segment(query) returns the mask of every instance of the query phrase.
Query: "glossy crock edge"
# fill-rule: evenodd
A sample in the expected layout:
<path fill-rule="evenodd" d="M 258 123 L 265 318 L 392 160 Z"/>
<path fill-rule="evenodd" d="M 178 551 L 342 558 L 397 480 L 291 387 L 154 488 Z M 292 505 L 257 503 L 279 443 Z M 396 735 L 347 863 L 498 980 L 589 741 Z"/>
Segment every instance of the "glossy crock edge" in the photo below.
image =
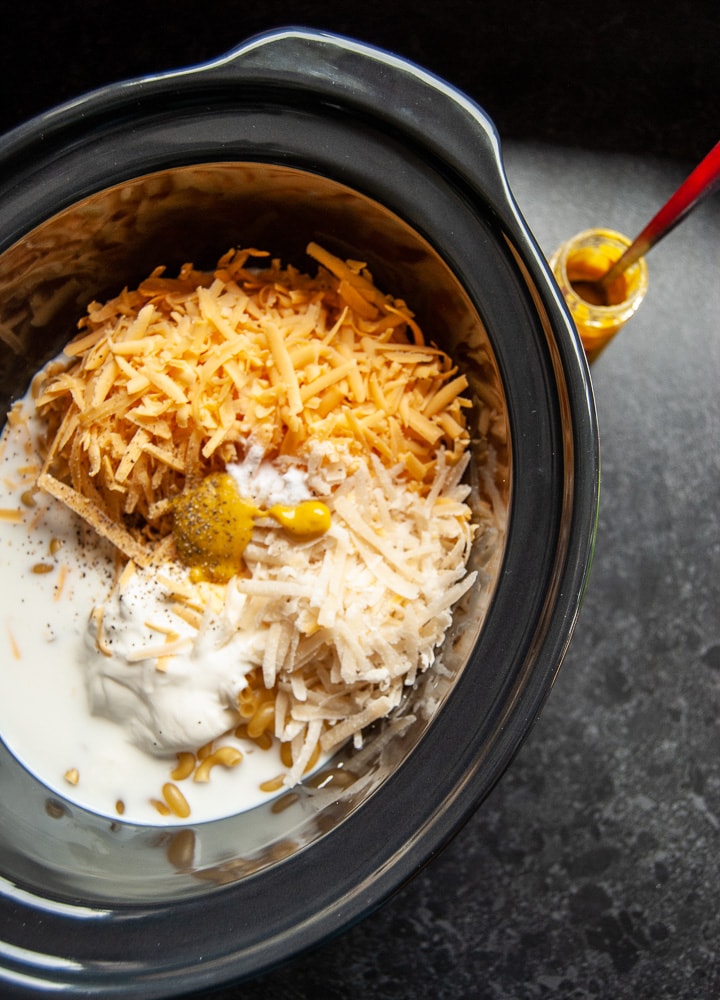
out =
<path fill-rule="evenodd" d="M 493 122 L 480 106 L 447 81 L 407 59 L 372 44 L 319 29 L 288 26 L 270 30 L 249 38 L 216 58 L 195 65 L 107 84 L 42 112 L 0 136 L 0 181 L 4 170 L 9 170 L 8 178 L 12 182 L 13 170 L 27 169 L 29 158 L 77 129 L 87 131 L 97 122 L 126 110 L 130 114 L 139 109 L 143 101 L 170 95 L 178 97 L 207 89 L 259 84 L 304 88 L 333 105 L 341 99 L 348 105 L 367 110 L 378 119 L 384 116 L 388 122 L 401 122 L 409 137 L 413 135 L 423 145 L 429 137 L 421 121 L 413 121 L 414 114 L 423 115 L 422 99 L 415 110 L 410 104 L 401 109 L 387 102 L 382 69 L 414 86 L 413 99 L 431 92 L 460 109 L 477 130 L 474 154 L 489 168 L 499 163 L 499 139 Z M 498 182 L 487 191 L 491 197 L 505 198 L 504 185 Z M 496 170 L 489 169 L 488 181 L 502 180 Z M 346 65 L 333 64 L 332 56 L 346 58 Z M 444 149 L 442 141 L 436 149 Z"/>
<path fill-rule="evenodd" d="M 566 355 L 565 360 L 567 362 L 572 354 L 572 350 L 567 350 L 561 349 L 561 355 Z M 388 893 L 385 893 L 386 896 L 394 888 L 396 888 L 396 878 L 391 879 L 392 884 L 388 888 Z M 520 229 L 520 233 L 524 233 L 523 225 L 520 219 L 518 217 L 518 222 Z M 578 564 L 582 562 L 582 553 L 578 551 Z M 374 902 L 369 908 L 372 909 L 377 904 L 378 900 L 376 898 Z M 364 911 L 357 915 L 356 919 L 358 919 L 368 911 Z M 570 608 L 573 618 L 573 622 L 576 612 L 571 610 Z M 416 870 L 417 865 L 413 862 L 412 868 Z M 582 574 L 583 578 L 585 576 L 585 572 L 583 570 Z M 563 652 L 566 647 L 566 641 L 564 645 Z M 388 868 L 393 868 L 389 863 Z M 572 573 L 573 580 L 575 578 Z M 569 635 L 567 639 L 569 642 Z M 404 61 L 401 61 L 403 64 L 404 65 Z M 161 77 L 157 79 L 162 79 Z M 516 236 L 518 235 L 516 231 Z M 388 872 L 386 871 L 385 875 Z M 192 988 L 196 988 L 195 986 Z M 409 873 L 412 874 L 412 872 Z M 156 994 L 159 995 L 161 994 Z"/>
<path fill-rule="evenodd" d="M 296 83 L 323 96 L 329 105 L 341 103 L 364 110 L 376 121 L 384 119 L 392 126 L 402 125 L 403 140 L 413 139 L 422 146 L 430 145 L 442 158 L 448 156 L 452 166 L 462 175 L 464 147 L 457 156 L 450 156 L 457 144 L 453 141 L 454 127 L 443 122 L 442 116 L 433 117 L 434 127 L 443 129 L 442 137 L 428 134 L 425 116 L 433 108 L 426 101 L 438 98 L 444 107 L 460 112 L 465 121 L 454 119 L 453 123 L 462 129 L 471 123 L 473 132 L 472 152 L 484 169 L 485 194 L 503 201 L 507 195 L 507 186 L 501 164 L 500 141 L 493 121 L 481 107 L 448 81 L 408 59 L 375 45 L 350 37 L 315 29 L 288 27 L 271 30 L 252 37 L 216 60 L 195 69 L 209 79 L 215 77 L 233 79 L 239 72 L 247 82 L 270 73 L 276 82 Z M 388 80 L 397 86 L 388 102 Z"/>

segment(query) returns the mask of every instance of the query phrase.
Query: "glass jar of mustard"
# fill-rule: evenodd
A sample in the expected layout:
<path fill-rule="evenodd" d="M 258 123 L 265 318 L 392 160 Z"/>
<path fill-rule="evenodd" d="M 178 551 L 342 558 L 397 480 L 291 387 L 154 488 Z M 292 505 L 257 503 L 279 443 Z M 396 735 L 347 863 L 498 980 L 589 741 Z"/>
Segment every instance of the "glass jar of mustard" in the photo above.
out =
<path fill-rule="evenodd" d="M 609 229 L 593 228 L 580 233 L 563 243 L 550 258 L 550 266 L 574 320 L 589 361 L 593 361 L 602 350 L 639 308 L 646 294 L 648 285 L 648 271 L 645 258 L 641 258 L 629 267 L 606 291 L 598 287 L 596 283 L 629 246 L 631 241 L 620 233 Z"/>

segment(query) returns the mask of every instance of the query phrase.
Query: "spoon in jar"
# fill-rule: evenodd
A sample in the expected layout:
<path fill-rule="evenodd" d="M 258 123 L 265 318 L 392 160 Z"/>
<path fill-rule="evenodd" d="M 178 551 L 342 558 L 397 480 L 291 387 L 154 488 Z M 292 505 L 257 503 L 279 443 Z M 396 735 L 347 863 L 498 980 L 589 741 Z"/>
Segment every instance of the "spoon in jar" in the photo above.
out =
<path fill-rule="evenodd" d="M 696 167 L 608 271 L 594 283 L 603 296 L 624 271 L 645 254 L 676 226 L 680 223 L 691 210 L 720 184 L 720 142 L 718 142 Z"/>

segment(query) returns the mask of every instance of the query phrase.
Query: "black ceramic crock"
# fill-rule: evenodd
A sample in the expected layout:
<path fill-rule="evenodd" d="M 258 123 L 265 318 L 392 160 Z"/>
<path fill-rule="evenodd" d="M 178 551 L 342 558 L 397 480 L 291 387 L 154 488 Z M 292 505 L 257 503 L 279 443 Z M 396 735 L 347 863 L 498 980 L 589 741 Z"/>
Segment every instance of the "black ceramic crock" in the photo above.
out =
<path fill-rule="evenodd" d="M 483 800 L 510 762 L 548 695 L 575 626 L 594 545 L 599 481 L 598 437 L 590 380 L 582 350 L 554 280 L 507 187 L 496 130 L 480 108 L 451 86 L 402 59 L 349 39 L 297 28 L 257 37 L 211 64 L 109 87 L 43 115 L 7 135 L 0 144 L 0 364 L 3 408 L 24 391 L 32 372 L 61 348 L 86 302 L 141 278 L 156 264 L 209 263 L 234 244 L 260 245 L 303 267 L 303 246 L 313 238 L 337 254 L 367 260 L 379 286 L 409 300 L 427 330 L 488 385 L 503 413 L 508 497 L 507 534 L 484 587 L 463 609 L 452 635 L 451 682 L 413 729 L 381 731 L 356 785 L 343 794 L 309 795 L 280 816 L 267 811 L 174 831 L 141 828 L 91 815 L 50 793 L 0 746 L 0 986 L 4 997 L 53 990 L 67 996 L 168 997 L 253 976 L 343 930 L 375 908 L 438 850 Z"/>

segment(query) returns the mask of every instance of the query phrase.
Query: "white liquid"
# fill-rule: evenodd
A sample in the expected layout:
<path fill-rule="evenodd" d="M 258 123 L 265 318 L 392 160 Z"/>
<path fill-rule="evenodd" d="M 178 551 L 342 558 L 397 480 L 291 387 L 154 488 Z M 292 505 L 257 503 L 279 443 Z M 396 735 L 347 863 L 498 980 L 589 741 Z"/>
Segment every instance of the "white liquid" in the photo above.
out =
<path fill-rule="evenodd" d="M 222 744 L 239 748 L 244 757 L 236 767 L 214 766 L 208 782 L 172 779 L 178 751 L 193 749 L 221 735 L 235 723 L 232 707 L 250 669 L 262 667 L 275 623 L 295 614 L 301 641 L 319 627 L 338 631 L 333 649 L 342 678 L 352 687 L 356 675 L 378 687 L 376 703 L 385 715 L 395 707 L 419 671 L 431 667 L 451 619 L 451 605 L 475 583 L 476 573 L 464 575 L 471 523 L 460 505 L 469 487 L 457 483 L 436 503 L 394 484 L 372 487 L 369 465 L 345 480 L 339 455 L 324 449 L 322 472 L 289 467 L 281 475 L 254 457 L 232 472 L 257 503 L 298 502 L 311 490 L 325 496 L 330 478 L 342 483 L 333 497 L 333 523 L 327 537 L 335 542 L 334 558 L 272 538 L 264 562 L 247 557 L 254 584 L 271 587 L 268 613 L 259 614 L 237 580 L 227 588 L 223 609 L 214 609 L 190 640 L 165 598 L 165 585 L 153 588 L 153 568 L 116 588 L 116 552 L 61 503 L 38 491 L 31 507 L 25 502 L 40 470 L 32 435 L 38 433 L 32 400 L 26 400 L 24 421 L 9 422 L 0 459 L 0 577 L 3 593 L 0 633 L 0 737 L 20 762 L 52 791 L 102 816 L 145 825 L 196 824 L 250 810 L 283 792 L 288 769 L 282 765 L 277 741 L 266 751 L 253 742 L 223 735 Z M 167 783 L 175 783 L 191 808 L 188 818 L 161 814 L 156 807 Z M 292 706 L 283 739 L 300 734 L 307 718 Z M 357 512 L 375 492 L 378 513 L 372 529 Z M 302 708 L 307 694 L 301 672 L 291 678 L 293 697 Z M 395 617 L 399 607 L 411 612 L 416 601 L 420 605 L 408 628 Z M 311 640 L 304 654 L 310 663 L 325 655 Z M 299 777 L 306 759 L 300 755 L 290 778 Z M 388 536 L 394 537 L 387 560 L 382 553 Z M 373 635 L 366 644 L 359 638 L 369 631 Z M 277 792 L 262 791 L 268 782 Z"/>
<path fill-rule="evenodd" d="M 161 790 L 176 764 L 175 754 L 155 758 L 132 743 L 122 725 L 90 712 L 83 664 L 88 618 L 93 607 L 105 598 L 113 578 L 113 549 L 97 542 L 74 514 L 47 495 L 35 493 L 35 507 L 24 505 L 22 498 L 38 471 L 28 428 L 21 424 L 10 429 L 0 463 L 0 511 L 18 512 L 19 520 L 0 518 L 2 601 L 0 636 L 0 736 L 16 758 L 49 789 L 92 811 L 118 820 L 117 802 L 123 802 L 122 820 L 141 824 L 164 825 L 202 822 L 250 809 L 273 797 L 259 786 L 285 772 L 277 745 L 264 752 L 253 742 L 226 737 L 222 743 L 236 746 L 245 755 L 238 766 L 228 769 L 216 765 L 207 784 L 188 779 L 176 783 L 192 809 L 188 821 L 160 814 L 150 800 L 162 800 Z M 70 784 L 64 775 L 75 768 L 79 774 L 78 784 Z M 37 566 L 49 567 L 49 572 L 35 572 Z"/>

